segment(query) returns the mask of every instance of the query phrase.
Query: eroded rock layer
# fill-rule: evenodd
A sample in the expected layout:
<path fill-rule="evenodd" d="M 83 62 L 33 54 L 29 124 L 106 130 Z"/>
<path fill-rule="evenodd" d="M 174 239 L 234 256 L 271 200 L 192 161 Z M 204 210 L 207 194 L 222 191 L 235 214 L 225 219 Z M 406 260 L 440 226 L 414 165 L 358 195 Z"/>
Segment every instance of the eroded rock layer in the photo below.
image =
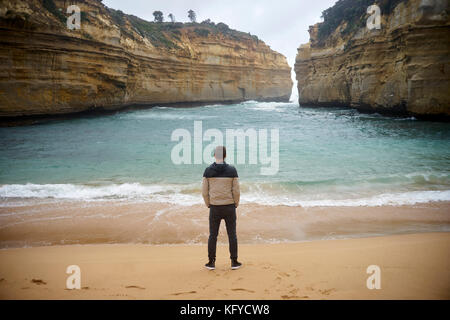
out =
<path fill-rule="evenodd" d="M 57 0 L 0 0 L 0 117 L 61 114 L 100 109 L 117 109 L 125 106 L 176 103 L 198 103 L 255 100 L 286 101 L 290 98 L 292 84 L 289 67 L 284 56 L 272 50 L 255 36 L 229 29 L 225 24 L 199 23 L 192 24 L 172 23 L 150 23 L 133 16 L 106 7 L 98 0 L 61 1 Z M 81 8 L 81 30 L 71 30 L 66 26 L 67 7 L 74 4 Z"/>
<path fill-rule="evenodd" d="M 362 16 L 365 25 L 350 34 L 343 32 L 347 26 L 345 21 L 325 39 L 319 39 L 320 23 L 310 27 L 310 43 L 299 46 L 295 67 L 296 76 L 298 81 L 299 103 L 304 106 L 349 106 L 364 111 L 392 114 L 408 114 L 424 118 L 447 119 L 450 115 L 450 43 L 449 0 L 405 0 L 398 2 L 389 14 L 381 12 L 381 29 L 368 29 L 365 22 L 369 15 Z"/>

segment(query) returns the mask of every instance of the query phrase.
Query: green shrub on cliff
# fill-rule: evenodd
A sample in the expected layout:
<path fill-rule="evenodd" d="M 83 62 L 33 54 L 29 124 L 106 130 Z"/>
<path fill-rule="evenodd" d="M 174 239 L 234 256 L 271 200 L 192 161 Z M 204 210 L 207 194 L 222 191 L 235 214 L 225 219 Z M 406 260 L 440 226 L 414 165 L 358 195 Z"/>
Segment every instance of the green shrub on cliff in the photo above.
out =
<path fill-rule="evenodd" d="M 43 5 L 45 9 L 46 9 L 52 14 L 59 20 L 64 23 L 66 23 L 67 17 L 58 9 L 53 0 L 43 0 Z"/>
<path fill-rule="evenodd" d="M 150 22 L 139 18 L 133 15 L 128 15 L 119 10 L 108 8 L 108 10 L 112 19 L 119 27 L 122 33 L 128 37 L 133 38 L 133 36 L 127 28 L 127 20 L 130 26 L 138 33 L 142 36 L 150 40 L 151 43 L 157 47 L 177 48 L 178 47 L 174 42 L 170 40 L 171 36 L 178 40 L 180 34 L 178 30 L 183 27 L 183 23 L 178 23 Z M 165 33 L 169 33 L 166 37 Z"/>
<path fill-rule="evenodd" d="M 207 29 L 199 28 L 195 28 L 194 31 L 198 36 L 203 37 L 207 37 L 210 33 L 211 32 Z"/>
<path fill-rule="evenodd" d="M 118 25 L 120 26 L 124 26 L 126 23 L 124 19 L 124 13 L 120 10 L 116 10 L 108 8 L 108 10 L 113 21 L 114 22 Z"/>
<path fill-rule="evenodd" d="M 142 36 L 146 37 L 156 46 L 162 46 L 170 48 L 175 48 L 178 46 L 168 38 L 171 36 L 167 37 L 163 32 L 172 32 L 182 27 L 177 23 L 151 23 L 134 16 L 127 16 L 130 23 Z"/>
<path fill-rule="evenodd" d="M 220 22 L 216 24 L 209 19 L 205 20 L 201 24 L 208 26 L 210 28 L 212 32 L 220 34 L 225 35 L 228 37 L 237 41 L 244 39 L 250 39 L 257 42 L 259 41 L 258 37 L 255 35 L 251 35 L 250 33 L 246 33 L 232 29 L 226 24 L 221 22 Z"/>
<path fill-rule="evenodd" d="M 208 18 L 208 19 L 205 20 L 201 22 L 201 24 L 205 24 L 211 26 L 215 26 L 215 23 Z"/>
<path fill-rule="evenodd" d="M 221 22 L 216 25 L 216 26 L 218 30 L 224 33 L 228 33 L 226 32 L 230 31 L 230 29 L 228 25 L 224 23 Z"/>
<path fill-rule="evenodd" d="M 197 23 L 165 22 L 149 22 L 133 15 L 128 15 L 119 10 L 108 8 L 112 20 L 120 29 L 123 34 L 128 37 L 133 38 L 132 32 L 130 32 L 130 26 L 136 32 L 142 36 L 147 38 L 155 47 L 178 48 L 176 41 L 181 41 L 181 34 L 180 29 L 185 28 L 190 29 L 196 34 L 201 37 L 206 37 L 212 34 L 221 34 L 236 41 L 247 40 L 259 41 L 257 36 L 231 29 L 224 23 L 218 23 L 216 24 L 209 19 L 205 20 L 201 24 Z"/>
<path fill-rule="evenodd" d="M 344 22 L 347 22 L 346 28 L 342 32 L 343 36 L 352 33 L 365 25 L 367 17 L 367 8 L 375 3 L 381 8 L 381 14 L 390 14 L 395 7 L 401 2 L 406 0 L 338 0 L 333 7 L 328 8 L 322 12 L 323 23 L 319 24 L 318 35 L 318 40 L 319 44 L 323 44 L 326 39 L 336 30 L 336 28 Z"/>

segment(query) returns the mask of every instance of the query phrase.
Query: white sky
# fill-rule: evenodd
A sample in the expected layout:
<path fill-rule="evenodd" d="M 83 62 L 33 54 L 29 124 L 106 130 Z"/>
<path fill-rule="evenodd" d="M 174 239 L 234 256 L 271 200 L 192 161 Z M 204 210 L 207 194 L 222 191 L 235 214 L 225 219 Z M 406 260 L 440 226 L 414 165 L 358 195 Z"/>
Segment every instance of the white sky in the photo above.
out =
<path fill-rule="evenodd" d="M 300 44 L 307 43 L 309 39 L 308 27 L 320 21 L 322 11 L 332 6 L 337 0 L 192 0 L 188 1 L 184 0 L 102 0 L 105 5 L 114 9 L 119 9 L 128 14 L 132 14 L 149 21 L 153 21 L 153 11 L 158 10 L 163 11 L 165 21 L 170 21 L 167 14 L 171 13 L 175 15 L 176 21 L 183 22 L 188 22 L 187 12 L 190 8 L 195 11 L 197 16 L 197 23 L 209 18 L 216 23 L 221 22 L 225 23 L 234 29 L 256 35 L 272 48 L 286 56 L 290 66 L 293 67 L 297 50 Z"/>

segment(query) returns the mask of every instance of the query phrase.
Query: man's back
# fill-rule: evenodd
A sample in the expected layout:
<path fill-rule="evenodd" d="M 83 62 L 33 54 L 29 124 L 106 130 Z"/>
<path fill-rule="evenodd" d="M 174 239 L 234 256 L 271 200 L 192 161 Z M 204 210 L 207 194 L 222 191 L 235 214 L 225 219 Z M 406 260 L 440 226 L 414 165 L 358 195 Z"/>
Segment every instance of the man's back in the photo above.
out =
<path fill-rule="evenodd" d="M 237 172 L 235 168 L 225 163 L 214 163 L 204 170 L 202 193 L 205 203 L 208 207 L 211 205 L 224 205 L 235 204 L 236 208 L 239 204 L 240 196 L 240 192 Z"/>

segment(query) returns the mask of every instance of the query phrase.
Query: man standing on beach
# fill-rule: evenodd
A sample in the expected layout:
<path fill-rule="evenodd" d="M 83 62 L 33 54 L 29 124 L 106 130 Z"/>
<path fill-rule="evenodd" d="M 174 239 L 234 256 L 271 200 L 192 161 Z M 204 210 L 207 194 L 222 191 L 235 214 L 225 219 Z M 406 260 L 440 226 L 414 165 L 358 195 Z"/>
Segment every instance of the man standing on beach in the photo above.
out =
<path fill-rule="evenodd" d="M 223 146 L 217 146 L 214 153 L 215 162 L 204 170 L 202 185 L 202 195 L 206 206 L 210 209 L 209 218 L 209 226 L 208 253 L 209 262 L 204 266 L 210 270 L 215 270 L 216 248 L 217 238 L 221 221 L 223 219 L 225 220 L 229 243 L 229 247 L 232 270 L 240 268 L 242 264 L 237 261 L 237 254 L 238 250 L 237 246 L 236 225 L 236 209 L 239 205 L 240 195 L 238 176 L 236 169 L 225 162 L 226 154 L 226 148 Z"/>

